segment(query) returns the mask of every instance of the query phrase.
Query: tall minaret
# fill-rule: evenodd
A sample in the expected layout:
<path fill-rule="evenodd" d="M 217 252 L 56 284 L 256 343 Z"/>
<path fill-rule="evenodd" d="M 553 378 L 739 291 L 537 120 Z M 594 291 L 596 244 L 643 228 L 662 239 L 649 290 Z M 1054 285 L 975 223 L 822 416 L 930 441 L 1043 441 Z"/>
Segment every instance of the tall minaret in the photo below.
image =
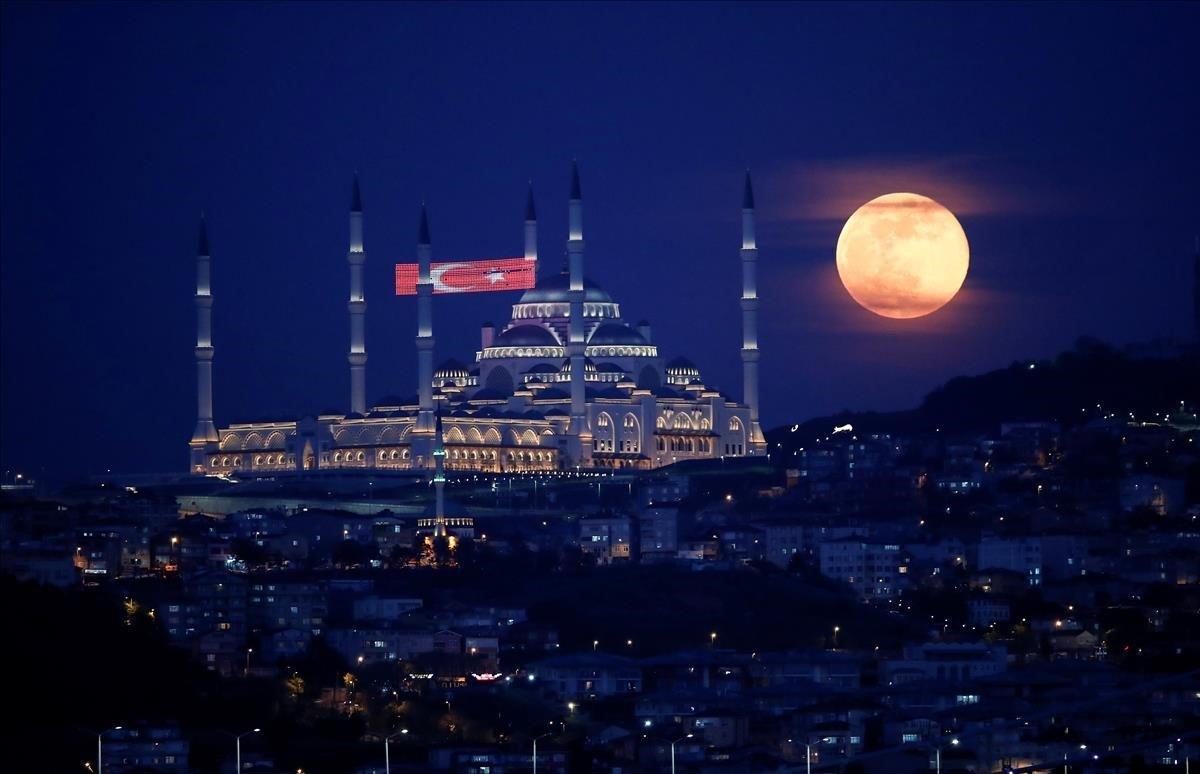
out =
<path fill-rule="evenodd" d="M 524 256 L 527 261 L 537 262 L 537 220 L 531 180 L 528 189 L 524 227 Z"/>
<path fill-rule="evenodd" d="M 758 302 L 756 276 L 757 252 L 755 230 L 755 205 L 750 172 L 746 171 L 742 209 L 742 294 L 741 301 L 743 325 L 743 339 L 741 351 L 743 366 L 743 400 L 750 410 L 750 426 L 747 439 L 747 453 L 761 453 L 765 451 L 765 442 L 759 422 L 759 413 L 757 315 Z"/>
<path fill-rule="evenodd" d="M 357 172 L 353 179 L 352 200 L 349 217 L 349 250 L 347 259 L 350 267 L 350 296 L 348 305 L 350 318 L 350 347 L 348 355 L 350 370 L 350 413 L 366 414 L 365 385 L 365 367 L 367 360 L 365 345 L 365 316 L 366 306 L 363 282 L 363 267 L 365 260 L 362 229 L 363 221 L 362 202 Z"/>
<path fill-rule="evenodd" d="M 419 409 L 416 424 L 413 430 L 413 455 L 422 457 L 424 466 L 431 467 L 434 461 L 431 457 L 433 436 L 435 431 L 435 422 L 432 391 L 434 338 L 432 328 L 432 301 L 433 285 L 431 273 L 431 242 L 426 207 L 423 201 L 420 213 L 417 253 L 419 268 L 417 291 L 418 328 L 416 342 L 418 353 L 418 387 Z"/>
<path fill-rule="evenodd" d="M 577 164 L 573 160 L 571 187 L 569 203 L 569 232 L 567 245 L 570 284 L 568 296 L 569 303 L 568 352 L 570 363 L 570 422 L 568 432 L 574 438 L 577 446 L 570 451 L 575 464 L 581 464 L 584 454 L 590 452 L 591 436 L 586 417 L 585 390 L 585 331 L 583 315 L 584 290 L 583 257 L 584 250 L 581 189 Z"/>
<path fill-rule="evenodd" d="M 442 418 L 440 410 L 436 415 L 433 453 L 435 470 L 433 480 L 435 488 L 435 514 L 433 538 L 443 538 L 447 536 L 447 528 L 445 516 L 444 488 L 445 484 L 444 460 L 446 453 L 444 446 Z"/>
<path fill-rule="evenodd" d="M 212 364 L 214 353 L 212 342 L 212 327 L 211 258 L 206 223 L 202 213 L 199 227 L 197 257 L 197 278 L 195 300 L 197 318 L 197 343 L 194 351 L 197 375 L 197 423 L 190 444 L 193 473 L 204 469 L 205 458 L 204 448 L 207 443 L 220 441 L 213 420 L 213 405 Z"/>
<path fill-rule="evenodd" d="M 1194 343 L 1200 347 L 1200 235 L 1194 238 L 1195 243 L 1194 248 L 1193 280 L 1194 282 L 1193 291 Z"/>

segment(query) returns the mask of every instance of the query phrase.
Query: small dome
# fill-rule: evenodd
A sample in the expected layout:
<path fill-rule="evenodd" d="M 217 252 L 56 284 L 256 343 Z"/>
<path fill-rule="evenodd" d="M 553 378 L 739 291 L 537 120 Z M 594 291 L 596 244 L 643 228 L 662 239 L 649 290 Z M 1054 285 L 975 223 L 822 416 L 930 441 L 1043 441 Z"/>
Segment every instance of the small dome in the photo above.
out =
<path fill-rule="evenodd" d="M 537 303 L 565 303 L 569 301 L 570 281 L 569 273 L 565 271 L 559 274 L 539 279 L 536 287 L 526 291 L 518 303 L 522 304 Z M 589 279 L 584 278 L 584 301 L 595 303 L 612 303 L 611 296 Z"/>
<path fill-rule="evenodd" d="M 527 374 L 549 374 L 558 373 L 559 369 L 551 363 L 539 363 L 526 371 Z"/>
<path fill-rule="evenodd" d="M 606 362 L 596 365 L 596 371 L 602 373 L 625 373 L 625 370 L 616 364 L 611 362 Z"/>
<path fill-rule="evenodd" d="M 628 325 L 610 322 L 599 325 L 594 331 L 588 341 L 588 345 L 646 345 L 646 340 L 642 335 Z"/>
<path fill-rule="evenodd" d="M 665 368 L 667 374 L 671 376 L 699 376 L 699 369 L 689 360 L 683 357 L 678 357 L 668 362 Z"/>
<path fill-rule="evenodd" d="M 467 378 L 469 374 L 467 366 L 454 359 L 449 359 L 440 365 L 434 374 L 434 379 Z"/>
<path fill-rule="evenodd" d="M 585 373 L 592 372 L 596 372 L 597 368 L 594 362 L 589 358 L 585 358 L 584 365 Z M 568 358 L 563 361 L 560 369 L 560 373 L 567 374 L 571 373 L 571 366 L 570 359 Z"/>
<path fill-rule="evenodd" d="M 511 328 L 498 335 L 493 343 L 492 347 L 539 346 L 560 346 L 560 342 L 551 330 L 540 325 L 530 324 L 522 324 Z"/>

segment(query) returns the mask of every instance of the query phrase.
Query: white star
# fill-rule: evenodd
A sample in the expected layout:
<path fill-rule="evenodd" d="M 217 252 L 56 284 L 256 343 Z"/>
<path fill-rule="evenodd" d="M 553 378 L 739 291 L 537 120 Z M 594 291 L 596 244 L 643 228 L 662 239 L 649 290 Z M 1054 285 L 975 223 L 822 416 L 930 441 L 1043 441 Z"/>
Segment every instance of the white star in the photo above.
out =
<path fill-rule="evenodd" d="M 504 281 L 505 277 L 504 273 L 499 271 L 491 271 L 487 276 L 489 281 L 494 284 L 498 282 Z"/>

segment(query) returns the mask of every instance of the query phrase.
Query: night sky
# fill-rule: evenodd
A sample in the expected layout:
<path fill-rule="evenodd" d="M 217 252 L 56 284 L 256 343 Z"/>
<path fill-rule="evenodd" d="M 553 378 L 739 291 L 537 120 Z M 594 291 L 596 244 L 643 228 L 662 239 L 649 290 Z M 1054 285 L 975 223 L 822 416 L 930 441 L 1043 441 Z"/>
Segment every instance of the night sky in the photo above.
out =
<path fill-rule="evenodd" d="M 390 295 L 393 263 L 413 260 L 419 202 L 428 200 L 435 259 L 520 255 L 526 182 L 533 179 L 540 219 L 542 271 L 558 271 L 565 248 L 569 162 L 578 157 L 585 201 L 586 274 L 612 293 L 629 322 L 648 317 L 661 351 L 697 361 L 707 381 L 739 396 L 740 186 L 747 165 L 755 174 L 759 219 L 763 415 L 767 428 L 837 410 L 908 408 L 946 378 L 1055 354 L 1086 334 L 1121 343 L 1190 334 L 1192 237 L 1200 228 L 1199 5 L 681 5 L 118 4 L 4 4 L 2 8 L 2 416 L 2 466 L 48 476 L 115 471 L 183 471 L 195 416 L 194 258 L 198 215 L 207 212 L 213 249 L 216 421 L 292 416 L 348 405 L 347 219 L 352 173 L 360 170 L 366 214 L 368 399 L 415 392 L 414 300 Z M 919 320 L 884 320 L 856 306 L 837 281 L 833 250 L 841 223 L 858 205 L 890 190 L 933 196 L 958 214 L 972 246 L 971 267 L 962 293 L 943 310 Z M 517 293 L 435 299 L 436 360 L 472 357 L 483 320 L 505 321 Z"/>

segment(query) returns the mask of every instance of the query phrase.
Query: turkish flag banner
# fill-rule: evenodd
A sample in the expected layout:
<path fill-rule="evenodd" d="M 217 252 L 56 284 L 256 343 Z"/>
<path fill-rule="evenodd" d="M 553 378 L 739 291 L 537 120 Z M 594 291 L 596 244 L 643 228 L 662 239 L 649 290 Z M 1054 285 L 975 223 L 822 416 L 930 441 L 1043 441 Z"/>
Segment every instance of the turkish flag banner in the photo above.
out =
<path fill-rule="evenodd" d="M 430 275 L 434 294 L 485 292 L 531 289 L 536 285 L 536 261 L 518 257 L 432 263 Z M 414 262 L 395 265 L 395 293 L 399 296 L 416 295 L 419 276 L 419 265 Z"/>

